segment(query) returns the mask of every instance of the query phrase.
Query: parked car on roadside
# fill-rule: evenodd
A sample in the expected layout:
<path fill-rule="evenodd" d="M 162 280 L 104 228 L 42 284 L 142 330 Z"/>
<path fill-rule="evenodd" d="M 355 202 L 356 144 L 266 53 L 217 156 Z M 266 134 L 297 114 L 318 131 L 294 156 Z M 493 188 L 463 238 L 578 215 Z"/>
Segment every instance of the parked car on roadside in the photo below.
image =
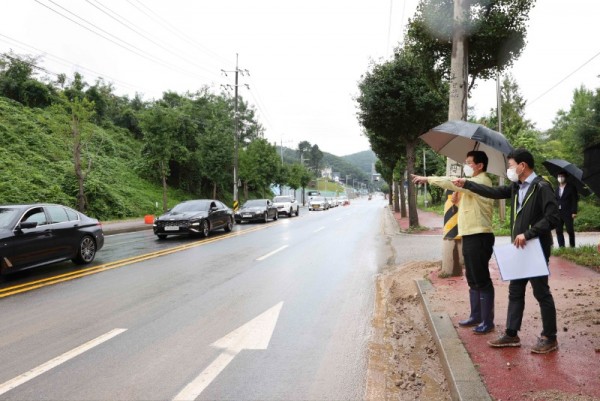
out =
<path fill-rule="evenodd" d="M 268 222 L 269 219 L 278 220 L 278 209 L 270 199 L 255 199 L 246 201 L 242 206 L 235 214 L 235 219 L 236 223 L 239 223 L 255 221 Z"/>
<path fill-rule="evenodd" d="M 282 215 L 283 214 L 291 217 L 295 214 L 297 217 L 299 214 L 299 205 L 296 200 L 293 196 L 276 196 L 273 200 L 274 205 L 277 206 L 278 214 Z"/>
<path fill-rule="evenodd" d="M 321 196 L 314 196 L 309 202 L 309 211 L 318 210 L 328 210 L 330 207 L 329 201 L 325 197 Z"/>
<path fill-rule="evenodd" d="M 87 264 L 93 261 L 96 254 L 104 245 L 104 236 L 100 222 L 66 206 L 55 204 L 24 204 L 20 205 L 0 205 L 0 274 L 5 274 L 71 259 L 75 264 Z"/>
<path fill-rule="evenodd" d="M 153 227 L 154 234 L 160 239 L 164 239 L 169 235 L 198 235 L 202 237 L 207 237 L 212 230 L 223 229 L 228 233 L 232 230 L 234 222 L 234 214 L 232 210 L 220 201 L 212 199 L 201 199 L 199 200 L 190 200 L 178 204 L 167 212 L 154 220 Z"/>

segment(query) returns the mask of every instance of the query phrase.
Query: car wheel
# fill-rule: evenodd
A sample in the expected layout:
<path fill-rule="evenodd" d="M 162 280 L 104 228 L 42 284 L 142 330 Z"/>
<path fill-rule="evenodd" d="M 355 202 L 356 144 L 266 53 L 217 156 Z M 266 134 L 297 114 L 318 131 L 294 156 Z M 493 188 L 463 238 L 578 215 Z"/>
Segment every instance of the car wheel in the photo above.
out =
<path fill-rule="evenodd" d="M 266 210 L 264 213 L 264 223 L 267 223 L 268 221 L 268 213 Z"/>
<path fill-rule="evenodd" d="M 296 211 L 295 215 L 296 215 L 297 218 L 299 215 L 299 208 L 297 208 Z"/>
<path fill-rule="evenodd" d="M 278 212 L 275 212 L 273 220 L 276 221 L 278 220 Z"/>
<path fill-rule="evenodd" d="M 290 207 L 288 214 L 288 217 L 292 217 L 293 215 L 293 209 Z"/>
<path fill-rule="evenodd" d="M 81 240 L 79 245 L 78 250 L 77 256 L 73 260 L 73 262 L 80 265 L 89 263 L 93 261 L 95 257 L 96 251 L 96 244 L 94 240 L 91 236 L 85 235 Z"/>
<path fill-rule="evenodd" d="M 210 230 L 209 222 L 206 220 L 202 220 L 201 222 L 201 226 L 200 235 L 203 237 L 208 237 Z"/>
<path fill-rule="evenodd" d="M 167 235 L 163 234 L 157 234 L 157 236 L 159 240 L 163 240 L 167 238 Z"/>
<path fill-rule="evenodd" d="M 227 232 L 231 232 L 233 227 L 233 220 L 232 218 L 228 218 L 228 220 L 226 226 L 224 227 L 224 231 Z"/>

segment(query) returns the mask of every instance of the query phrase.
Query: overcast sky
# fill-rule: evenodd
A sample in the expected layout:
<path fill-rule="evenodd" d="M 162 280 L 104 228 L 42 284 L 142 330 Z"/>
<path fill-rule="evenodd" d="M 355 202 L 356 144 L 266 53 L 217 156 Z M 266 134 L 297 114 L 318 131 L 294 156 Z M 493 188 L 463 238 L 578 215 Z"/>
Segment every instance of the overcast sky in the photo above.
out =
<path fill-rule="evenodd" d="M 389 58 L 393 47 L 401 41 L 407 20 L 415 14 L 417 0 L 306 0 L 299 2 L 274 0 L 3 0 L 0 18 L 0 53 L 13 49 L 18 54 L 43 55 L 42 66 L 52 73 L 82 73 L 91 84 L 99 75 L 112 82 L 118 95 L 141 93 L 146 100 L 160 98 L 164 91 L 191 92 L 207 85 L 219 93 L 224 85 L 233 85 L 237 53 L 240 69 L 249 70 L 249 75 L 240 76 L 240 94 L 257 109 L 259 121 L 266 127 L 266 138 L 292 149 L 303 139 L 327 152 L 340 156 L 368 149 L 369 145 L 356 118 L 357 83 L 373 61 Z M 573 90 L 581 85 L 591 89 L 600 88 L 600 25 L 597 20 L 600 10 L 598 0 L 538 0 L 530 16 L 527 48 L 512 70 L 523 95 L 528 102 L 527 115 L 539 129 L 549 129 L 558 109 L 569 109 Z M 476 116 L 487 115 L 496 102 L 495 82 L 482 82 L 474 92 L 469 104 L 475 107 Z"/>

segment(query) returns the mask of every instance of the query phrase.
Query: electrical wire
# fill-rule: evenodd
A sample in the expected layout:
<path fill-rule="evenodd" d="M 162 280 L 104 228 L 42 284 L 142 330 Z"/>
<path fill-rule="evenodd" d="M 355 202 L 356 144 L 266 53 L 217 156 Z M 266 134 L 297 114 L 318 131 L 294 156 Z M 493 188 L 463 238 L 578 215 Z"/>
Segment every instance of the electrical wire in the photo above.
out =
<path fill-rule="evenodd" d="M 600 51 L 592 57 L 577 68 L 562 79 L 543 93 L 527 104 L 529 106 L 547 94 L 561 84 L 578 71 L 588 64 L 593 60 L 600 55 Z"/>
<path fill-rule="evenodd" d="M 174 51 L 170 48 L 147 36 L 149 33 L 146 32 L 142 33 L 143 29 L 100 2 L 101 1 L 95 0 L 98 5 L 94 4 L 90 0 L 86 0 L 86 2 L 107 16 L 134 33 L 165 51 L 183 60 L 197 68 L 201 69 L 210 74 L 218 75 L 214 70 L 210 70 L 196 63 L 192 60 Z"/>
<path fill-rule="evenodd" d="M 47 57 L 54 60 L 56 62 L 69 68 L 77 64 L 71 61 L 41 50 L 33 46 L 27 44 L 23 42 L 0 33 L 0 40 L 12 46 L 16 46 L 29 53 L 34 52 L 33 57 Z M 115 78 L 103 73 L 78 65 L 78 69 L 89 72 L 97 78 L 95 79 L 107 79 L 121 86 L 136 90 L 144 91 L 144 88 L 138 86 Z M 56 73 L 49 71 L 53 75 L 59 76 Z"/>
<path fill-rule="evenodd" d="M 137 47 L 126 42 L 112 34 L 100 28 L 59 5 L 52 0 L 46 0 L 52 3 L 91 26 L 113 37 L 124 44 L 122 44 L 108 37 L 107 37 L 96 31 L 63 14 L 59 11 L 43 3 L 39 0 L 33 0 L 37 3 L 68 20 L 96 35 L 132 53 L 145 59 L 173 70 L 187 74 L 187 75 L 208 80 L 207 78 L 157 58 L 149 53 L 142 50 Z"/>
<path fill-rule="evenodd" d="M 125 0 L 132 6 L 156 22 L 164 28 L 172 33 L 181 39 L 194 46 L 213 57 L 219 59 L 221 63 L 231 64 L 231 60 L 222 56 L 203 46 L 197 42 L 190 38 L 168 22 L 142 2 L 138 0 L 133 0 L 140 5 L 139 6 L 135 4 L 130 0 Z"/>

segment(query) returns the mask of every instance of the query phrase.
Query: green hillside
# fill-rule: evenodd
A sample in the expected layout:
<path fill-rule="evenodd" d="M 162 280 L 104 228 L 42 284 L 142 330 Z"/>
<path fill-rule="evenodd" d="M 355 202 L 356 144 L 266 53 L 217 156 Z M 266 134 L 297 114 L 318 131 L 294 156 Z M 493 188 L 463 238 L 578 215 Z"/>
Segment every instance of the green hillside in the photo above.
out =
<path fill-rule="evenodd" d="M 356 166 L 366 174 L 370 176 L 372 172 L 372 165 L 376 162 L 377 158 L 376 154 L 371 150 L 364 151 L 348 155 L 342 157 L 345 161 L 355 166 Z"/>
<path fill-rule="evenodd" d="M 41 109 L 25 107 L 17 102 L 0 97 L 0 203 L 54 202 L 76 207 L 77 183 L 68 139 L 55 121 L 60 118 L 52 108 Z M 115 127 L 104 128 L 96 126 L 90 146 L 86 151 L 91 161 L 91 168 L 85 184 L 89 209 L 86 213 L 102 220 L 139 216 L 157 212 L 155 203 L 162 200 L 162 192 L 160 187 L 140 177 L 136 172 L 140 153 L 141 143 L 135 140 L 127 130 Z M 187 197 L 184 192 L 170 191 L 168 204 L 173 205 Z"/>

